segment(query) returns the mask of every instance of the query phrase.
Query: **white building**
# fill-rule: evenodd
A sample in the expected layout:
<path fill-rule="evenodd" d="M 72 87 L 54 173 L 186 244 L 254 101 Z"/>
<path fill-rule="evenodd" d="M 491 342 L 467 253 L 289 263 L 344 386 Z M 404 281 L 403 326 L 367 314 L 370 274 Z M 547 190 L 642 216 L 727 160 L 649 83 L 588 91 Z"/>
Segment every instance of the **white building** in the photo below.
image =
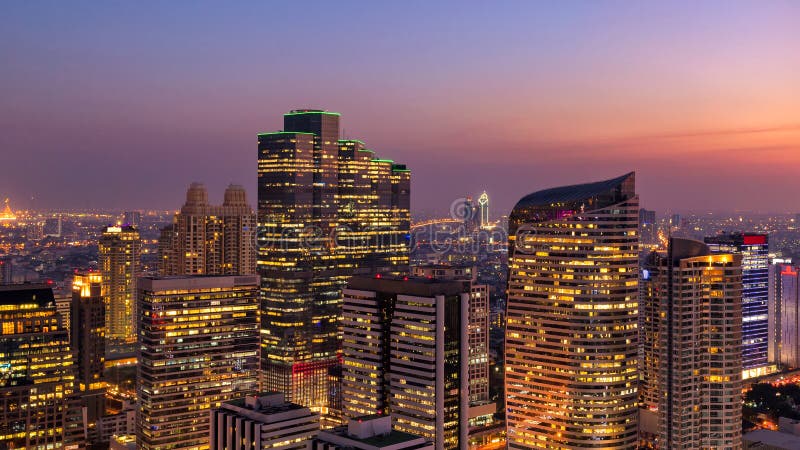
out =
<path fill-rule="evenodd" d="M 288 450 L 299 450 L 308 448 L 312 439 L 318 435 L 320 417 L 318 413 L 313 413 L 309 408 L 286 402 L 283 393 L 270 393 L 250 396 L 225 402 L 218 408 L 210 412 L 210 449 L 215 450 L 260 450 L 265 449 Z"/>

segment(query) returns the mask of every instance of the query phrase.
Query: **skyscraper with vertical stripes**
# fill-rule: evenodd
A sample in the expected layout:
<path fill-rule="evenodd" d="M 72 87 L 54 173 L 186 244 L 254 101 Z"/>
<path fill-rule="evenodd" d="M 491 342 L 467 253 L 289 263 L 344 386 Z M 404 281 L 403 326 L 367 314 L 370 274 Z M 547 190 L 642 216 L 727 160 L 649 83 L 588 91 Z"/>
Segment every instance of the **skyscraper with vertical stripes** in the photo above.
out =
<path fill-rule="evenodd" d="M 637 438 L 638 197 L 635 192 L 635 174 L 630 174 L 600 182 L 555 188 L 537 192 L 521 198 L 509 217 L 509 278 L 505 351 L 505 378 L 508 449 L 636 449 Z"/>

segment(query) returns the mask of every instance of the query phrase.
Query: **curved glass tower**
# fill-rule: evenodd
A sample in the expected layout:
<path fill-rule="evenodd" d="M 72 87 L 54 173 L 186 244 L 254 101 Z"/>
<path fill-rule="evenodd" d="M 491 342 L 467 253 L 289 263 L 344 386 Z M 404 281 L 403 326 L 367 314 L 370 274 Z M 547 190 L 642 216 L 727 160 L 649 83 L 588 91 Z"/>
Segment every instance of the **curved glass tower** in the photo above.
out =
<path fill-rule="evenodd" d="M 638 205 L 633 172 L 617 178 L 600 182 L 549 189 L 531 194 L 518 201 L 509 218 L 509 280 L 505 347 L 508 442 L 509 449 L 635 449 L 637 442 L 637 387 Z"/>

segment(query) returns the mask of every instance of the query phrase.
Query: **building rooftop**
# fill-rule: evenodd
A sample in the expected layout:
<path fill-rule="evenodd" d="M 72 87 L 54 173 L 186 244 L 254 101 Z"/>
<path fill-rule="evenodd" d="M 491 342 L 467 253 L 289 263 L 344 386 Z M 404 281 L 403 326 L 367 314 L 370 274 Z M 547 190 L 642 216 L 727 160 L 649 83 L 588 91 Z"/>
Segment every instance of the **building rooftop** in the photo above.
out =
<path fill-rule="evenodd" d="M 433 297 L 437 295 L 451 295 L 469 292 L 469 288 L 465 286 L 464 280 L 445 280 L 434 278 L 407 276 L 393 276 L 381 274 L 368 277 L 366 276 L 357 276 L 351 277 L 347 285 L 348 289 L 380 292 L 394 294 L 400 294 L 413 295 L 425 297 Z"/>
<path fill-rule="evenodd" d="M 53 293 L 52 288 L 45 284 L 13 284 L 11 285 L 0 285 L 0 305 L 13 305 L 36 304 L 40 307 L 55 306 L 55 299 Z"/>
<path fill-rule="evenodd" d="M 755 430 L 743 435 L 743 440 L 749 445 L 745 447 L 753 450 L 764 449 L 800 450 L 800 437 L 790 434 L 777 431 L 767 430 Z"/>
<path fill-rule="evenodd" d="M 533 206 L 548 206 L 559 203 L 564 203 L 583 200 L 617 191 L 621 191 L 625 182 L 634 178 L 634 171 L 622 176 L 607 180 L 596 182 L 552 188 L 532 193 L 522 198 L 517 204 L 514 209 L 523 208 Z"/>

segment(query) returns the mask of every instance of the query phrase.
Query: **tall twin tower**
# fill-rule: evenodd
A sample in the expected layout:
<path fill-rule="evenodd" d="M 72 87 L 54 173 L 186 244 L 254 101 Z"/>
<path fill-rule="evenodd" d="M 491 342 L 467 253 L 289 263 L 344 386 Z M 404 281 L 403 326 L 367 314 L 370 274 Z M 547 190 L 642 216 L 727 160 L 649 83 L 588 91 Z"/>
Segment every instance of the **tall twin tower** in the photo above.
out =
<path fill-rule="evenodd" d="M 403 165 L 379 158 L 359 140 L 340 139 L 340 114 L 319 110 L 297 110 L 284 114 L 284 131 L 258 134 L 258 272 L 261 276 L 262 388 L 267 391 L 284 392 L 289 401 L 303 404 L 325 413 L 335 390 L 341 345 L 339 317 L 341 312 L 341 290 L 353 274 L 379 272 L 401 274 L 408 273 L 410 210 L 410 171 Z"/>

